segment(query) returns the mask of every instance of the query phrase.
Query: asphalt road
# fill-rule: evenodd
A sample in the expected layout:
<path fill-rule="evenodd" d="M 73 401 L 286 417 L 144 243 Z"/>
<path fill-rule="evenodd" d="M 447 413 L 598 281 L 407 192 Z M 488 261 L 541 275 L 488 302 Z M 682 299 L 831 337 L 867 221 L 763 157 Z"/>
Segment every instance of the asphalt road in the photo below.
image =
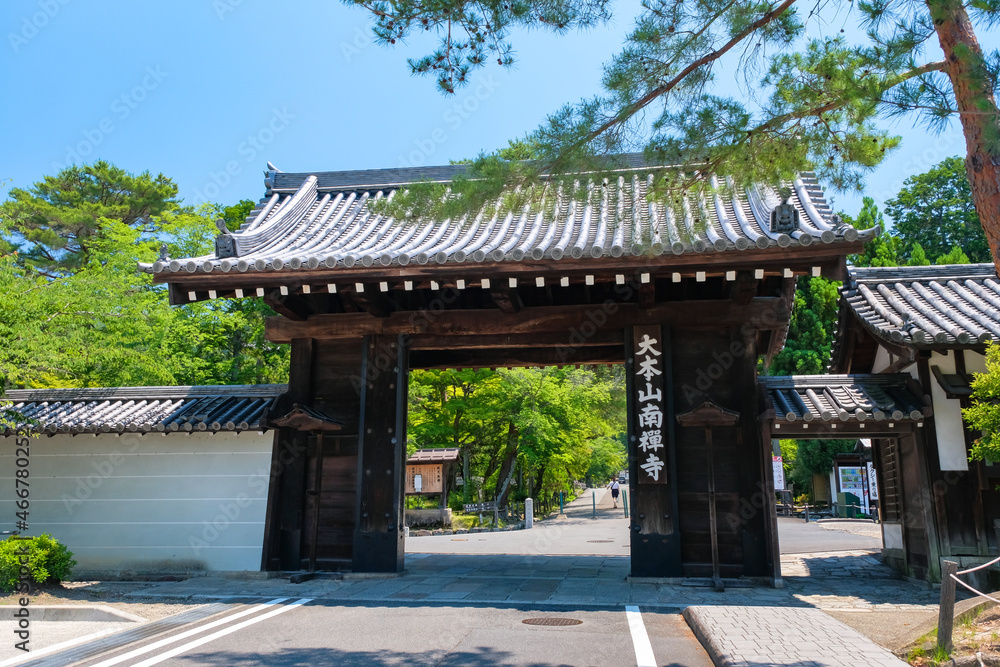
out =
<path fill-rule="evenodd" d="M 90 667 L 152 667 L 230 666 L 381 665 L 520 665 L 538 667 L 553 665 L 665 665 L 671 667 L 711 667 L 711 661 L 679 614 L 624 609 L 556 612 L 550 609 L 407 605 L 346 605 L 314 601 L 295 606 L 296 599 L 266 607 L 234 607 L 233 612 L 199 622 L 78 664 Z M 581 621 L 572 625 L 551 626 L 523 624 L 523 620 L 540 618 Z M 228 617 L 252 609 L 256 611 L 227 622 Z M 217 621 L 222 622 L 199 633 L 196 629 Z M 185 632 L 188 636 L 170 641 Z"/>
<path fill-rule="evenodd" d="M 881 536 L 860 535 L 838 529 L 837 522 L 822 524 L 814 522 L 807 523 L 801 519 L 778 517 L 779 548 L 781 554 L 813 553 L 861 550 L 878 550 L 882 548 Z"/>

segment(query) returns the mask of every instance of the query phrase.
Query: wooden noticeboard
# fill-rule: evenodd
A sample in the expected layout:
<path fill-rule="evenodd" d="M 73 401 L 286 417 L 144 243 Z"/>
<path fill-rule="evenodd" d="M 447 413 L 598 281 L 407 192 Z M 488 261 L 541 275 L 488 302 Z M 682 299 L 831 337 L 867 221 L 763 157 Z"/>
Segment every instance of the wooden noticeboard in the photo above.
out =
<path fill-rule="evenodd" d="M 406 486 L 405 493 L 410 495 L 421 494 L 439 494 L 443 492 L 443 464 L 439 463 L 435 464 L 406 465 Z M 416 488 L 416 476 L 420 474 L 421 482 L 421 487 L 419 491 Z"/>

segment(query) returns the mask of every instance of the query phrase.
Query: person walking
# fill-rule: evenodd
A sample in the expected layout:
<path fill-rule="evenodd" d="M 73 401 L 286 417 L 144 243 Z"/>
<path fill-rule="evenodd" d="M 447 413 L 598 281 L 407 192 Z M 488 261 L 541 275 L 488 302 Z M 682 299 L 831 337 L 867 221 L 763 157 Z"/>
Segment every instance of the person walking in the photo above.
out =
<path fill-rule="evenodd" d="M 613 500 L 614 506 L 617 510 L 617 503 L 620 491 L 620 485 L 618 479 L 612 479 L 611 483 L 610 483 L 608 488 L 610 488 Z"/>

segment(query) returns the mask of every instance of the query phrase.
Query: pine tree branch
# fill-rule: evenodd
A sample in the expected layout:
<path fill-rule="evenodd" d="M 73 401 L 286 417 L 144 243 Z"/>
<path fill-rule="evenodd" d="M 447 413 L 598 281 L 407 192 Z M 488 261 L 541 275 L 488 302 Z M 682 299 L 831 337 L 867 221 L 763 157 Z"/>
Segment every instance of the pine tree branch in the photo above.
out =
<path fill-rule="evenodd" d="M 790 112 L 772 118 L 751 130 L 750 134 L 772 130 L 777 128 L 792 120 L 797 120 L 811 116 L 819 116 L 824 113 L 836 110 L 852 102 L 851 98 L 843 97 L 819 106 Z M 944 71 L 946 65 L 945 61 L 936 61 L 918 67 L 893 77 L 890 83 L 884 85 L 880 91 L 880 96 L 892 88 L 910 79 L 936 71 Z"/>
<path fill-rule="evenodd" d="M 756 31 L 774 21 L 793 5 L 798 0 L 784 0 L 780 5 L 766 13 L 732 38 L 719 49 L 705 55 L 692 62 L 673 78 L 648 92 L 638 100 L 627 106 L 611 119 L 605 122 L 571 145 L 570 150 L 578 148 L 592 141 L 610 129 L 623 123 L 660 97 L 679 85 L 686 77 L 698 69 L 718 60 Z M 552 165 L 554 169 L 561 161 L 557 158 Z"/>

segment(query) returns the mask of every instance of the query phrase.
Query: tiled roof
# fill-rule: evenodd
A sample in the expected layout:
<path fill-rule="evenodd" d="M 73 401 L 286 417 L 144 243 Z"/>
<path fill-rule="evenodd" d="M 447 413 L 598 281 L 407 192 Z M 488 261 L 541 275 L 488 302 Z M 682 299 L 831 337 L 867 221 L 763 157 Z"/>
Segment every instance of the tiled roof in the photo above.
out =
<path fill-rule="evenodd" d="M 407 464 L 417 464 L 434 463 L 453 462 L 459 460 L 460 448 L 431 448 L 429 449 L 419 449 L 411 456 L 407 460 Z"/>
<path fill-rule="evenodd" d="M 779 194 L 767 186 L 731 191 L 715 178 L 715 194 L 680 196 L 666 202 L 646 197 L 659 169 L 641 166 L 640 158 L 629 159 L 630 169 L 599 178 L 583 174 L 548 183 L 546 205 L 514 214 L 470 219 L 406 223 L 370 213 L 367 202 L 395 196 L 398 189 L 416 181 L 448 182 L 467 168 L 462 166 L 313 173 L 268 172 L 266 195 L 237 232 L 223 236 L 217 254 L 185 259 L 168 259 L 140 267 L 150 273 L 262 272 L 380 266 L 424 265 L 620 257 L 629 255 L 705 253 L 851 242 L 858 240 L 859 230 L 833 220 L 832 212 L 814 176 L 803 175 L 790 184 L 790 202 L 798 213 L 798 225 L 788 233 L 771 232 L 770 213 L 781 202 Z"/>
<path fill-rule="evenodd" d="M 766 391 L 768 408 L 774 410 L 774 420 L 787 422 L 819 420 L 823 421 L 862 422 L 868 420 L 881 421 L 922 420 L 933 413 L 908 374 L 853 375 L 775 376 L 764 376 L 757 379 Z"/>
<path fill-rule="evenodd" d="M 850 268 L 848 280 L 840 290 L 844 301 L 866 328 L 877 337 L 891 342 L 921 347 L 940 346 L 976 346 L 991 340 L 1000 342 L 1000 282 L 993 264 L 935 266 Z"/>
<path fill-rule="evenodd" d="M 19 423 L 28 424 L 32 431 L 49 434 L 60 433 L 90 433 L 228 431 L 255 430 L 261 428 L 260 419 L 264 409 L 286 390 L 286 385 L 233 385 L 229 386 L 202 386 L 17 390 L 9 391 L 0 401 L 0 409 L 8 402 L 7 410 L 17 414 L 12 419 Z M 7 427 L 2 433 L 8 436 L 14 429 Z"/>

